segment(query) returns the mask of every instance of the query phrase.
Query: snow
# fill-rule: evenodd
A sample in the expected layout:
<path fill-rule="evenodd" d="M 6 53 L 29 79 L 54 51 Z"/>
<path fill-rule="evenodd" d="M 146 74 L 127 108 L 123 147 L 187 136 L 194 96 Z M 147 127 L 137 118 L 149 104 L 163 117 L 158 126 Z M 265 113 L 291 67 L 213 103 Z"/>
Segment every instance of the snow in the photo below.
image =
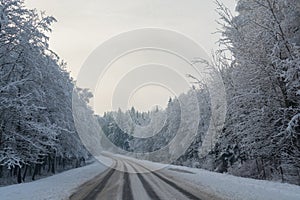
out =
<path fill-rule="evenodd" d="M 259 180 L 237 177 L 230 175 L 211 172 L 199 169 L 194 169 L 183 167 L 178 167 L 172 166 L 172 169 L 175 168 L 188 171 L 195 173 L 196 174 L 169 172 L 174 174 L 175 173 L 182 178 L 203 186 L 209 188 L 207 189 L 213 192 L 213 193 L 220 194 L 220 196 L 226 197 L 233 200 L 259 200 L 257 199 L 266 200 L 300 200 L 300 187 L 295 185 Z"/>
<path fill-rule="evenodd" d="M 74 169 L 57 174 L 50 177 L 45 178 L 32 182 L 15 185 L 0 187 L 0 199 L 3 200 L 61 200 L 66 199 L 75 191 L 78 186 L 91 179 L 108 168 L 99 162 L 95 162 L 91 164 L 80 168 Z M 105 164 L 109 163 L 108 159 L 106 159 Z"/>
<path fill-rule="evenodd" d="M 259 180 L 237 177 L 231 175 L 212 172 L 204 170 L 179 166 L 169 165 L 138 160 L 121 156 L 113 156 L 122 159 L 129 159 L 133 161 L 144 165 L 151 169 L 162 169 L 162 174 L 171 175 L 182 180 L 194 183 L 199 186 L 205 191 L 227 199 L 234 200 L 300 200 L 300 187 L 295 185 Z M 106 165 L 96 162 L 84 167 L 71 170 L 46 178 L 29 183 L 22 184 L 3 187 L 0 187 L 1 200 L 13 200 L 17 199 L 24 200 L 49 200 L 47 199 L 62 200 L 67 199 L 76 189 L 79 186 L 97 175 L 107 169 L 107 165 L 112 165 L 113 161 L 108 158 L 102 157 L 97 159 L 103 160 Z"/>
<path fill-rule="evenodd" d="M 168 174 L 187 181 L 188 182 L 192 182 L 200 186 L 206 191 L 211 194 L 215 194 L 225 199 L 236 200 L 300 200 L 300 186 L 290 184 L 260 180 L 238 177 L 226 174 L 222 174 L 205 170 L 199 169 L 180 166 L 162 164 L 158 163 L 154 163 L 149 161 L 141 161 L 131 158 L 129 159 L 149 167 L 151 169 L 163 169 L 163 174 Z M 117 156 L 122 158 L 124 156 Z M 184 173 L 189 172 L 191 173 Z"/>

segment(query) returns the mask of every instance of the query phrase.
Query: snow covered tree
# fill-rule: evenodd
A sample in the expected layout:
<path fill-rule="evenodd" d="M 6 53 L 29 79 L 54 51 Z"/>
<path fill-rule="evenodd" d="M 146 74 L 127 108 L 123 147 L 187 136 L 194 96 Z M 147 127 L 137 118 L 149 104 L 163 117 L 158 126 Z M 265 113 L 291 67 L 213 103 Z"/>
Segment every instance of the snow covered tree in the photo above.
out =
<path fill-rule="evenodd" d="M 21 0 L 0 0 L 0 7 L 0 99 L 0 165 L 17 171 L 18 182 L 21 183 L 21 173 L 24 168 L 23 182 L 28 168 L 33 170 L 33 180 L 42 165 L 49 164 L 49 168 L 54 174 L 57 158 L 68 157 L 66 154 L 72 154 L 74 158 L 79 156 L 86 157 L 87 153 L 80 142 L 74 126 L 72 114 L 72 94 L 74 85 L 68 74 L 56 54 L 49 50 L 47 33 L 51 31 L 50 26 L 56 20 L 52 17 L 45 16 L 44 13 L 38 14 L 37 10 L 30 10 L 24 7 L 24 2 Z"/>
<path fill-rule="evenodd" d="M 284 166 L 286 173 L 293 173 L 298 170 L 299 162 L 297 158 L 299 136 L 294 132 L 299 111 L 299 81 L 299 19 L 299 1 L 273 0 L 239 0 L 236 9 L 239 14 L 234 18 L 226 7 L 218 2 L 218 10 L 221 17 L 222 33 L 223 37 L 220 42 L 233 56 L 232 62 L 226 65 L 223 74 L 227 89 L 228 110 L 226 124 L 223 135 L 219 140 L 219 151 L 221 156 L 229 150 L 237 147 L 240 155 L 239 162 L 246 166 L 254 166 L 248 176 L 262 178 L 271 178 L 281 171 Z M 287 159 L 282 155 L 289 155 L 291 161 L 286 165 Z M 239 173 L 236 165 L 232 172 Z M 252 161 L 256 162 L 256 168 Z M 291 126 L 293 131 L 289 131 Z M 244 171 L 239 175 L 243 175 Z"/>

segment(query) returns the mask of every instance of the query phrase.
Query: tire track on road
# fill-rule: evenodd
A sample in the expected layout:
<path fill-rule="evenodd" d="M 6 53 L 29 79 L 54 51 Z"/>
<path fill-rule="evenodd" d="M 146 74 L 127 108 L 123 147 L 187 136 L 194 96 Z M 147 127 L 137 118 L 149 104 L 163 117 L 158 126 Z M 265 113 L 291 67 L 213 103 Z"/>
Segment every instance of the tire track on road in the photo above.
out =
<path fill-rule="evenodd" d="M 101 180 L 101 182 L 99 183 L 91 189 L 87 195 L 82 198 L 78 198 L 81 200 L 93 200 L 97 199 L 97 195 L 104 189 L 111 176 L 115 173 L 116 169 L 115 169 L 117 166 L 117 161 L 116 163 L 106 174 Z M 81 191 L 79 190 L 78 192 L 72 195 L 69 199 L 71 200 L 75 199 L 74 200 L 78 199 L 77 196 L 79 193 L 79 196 Z M 85 184 L 89 184 L 88 182 Z"/>
<path fill-rule="evenodd" d="M 151 199 L 160 200 L 160 198 L 157 194 L 153 189 L 152 187 L 145 179 L 141 173 L 139 173 L 137 169 L 132 165 L 128 163 L 128 165 L 130 165 L 136 173 L 139 179 L 143 185 L 144 189 L 145 189 L 148 195 Z"/>
<path fill-rule="evenodd" d="M 132 163 L 135 163 L 133 164 L 137 165 L 149 171 L 149 173 L 151 173 L 175 189 L 187 197 L 192 200 L 202 200 L 202 199 L 189 192 L 176 184 L 176 183 L 166 178 L 155 172 L 154 172 L 149 169 L 138 163 L 136 163 L 127 159 L 125 160 Z"/>
<path fill-rule="evenodd" d="M 123 162 L 122 162 L 124 166 L 124 179 L 123 188 L 122 199 L 125 200 L 134 200 L 133 194 L 132 191 L 131 184 L 129 176 L 128 170 L 125 163 Z"/>

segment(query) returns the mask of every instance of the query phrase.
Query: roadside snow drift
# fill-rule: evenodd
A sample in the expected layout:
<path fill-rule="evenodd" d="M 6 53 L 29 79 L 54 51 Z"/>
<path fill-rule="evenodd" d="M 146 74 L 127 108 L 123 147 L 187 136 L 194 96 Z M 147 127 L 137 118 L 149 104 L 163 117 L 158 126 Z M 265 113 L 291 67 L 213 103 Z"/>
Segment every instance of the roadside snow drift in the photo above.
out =
<path fill-rule="evenodd" d="M 104 171 L 108 167 L 98 162 L 80 168 L 74 169 L 67 171 L 45 178 L 32 182 L 15 185 L 0 187 L 0 199 L 3 200 L 62 200 L 66 199 L 75 191 L 78 186 L 91 179 L 100 173 Z"/>

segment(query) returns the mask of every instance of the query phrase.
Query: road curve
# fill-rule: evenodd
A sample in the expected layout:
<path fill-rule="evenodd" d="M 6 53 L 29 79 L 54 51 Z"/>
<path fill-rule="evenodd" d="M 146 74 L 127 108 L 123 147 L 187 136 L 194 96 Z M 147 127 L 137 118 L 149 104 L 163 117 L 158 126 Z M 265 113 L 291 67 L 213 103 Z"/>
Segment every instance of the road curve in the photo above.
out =
<path fill-rule="evenodd" d="M 151 171 L 150 168 L 134 161 L 128 159 L 112 157 L 115 162 L 113 166 L 89 181 L 80 186 L 69 198 L 71 200 L 220 200 L 221 198 L 211 194 L 209 194 L 201 187 L 192 183 L 181 180 L 183 179 L 176 178 L 176 173 L 185 173 L 180 171 L 170 174 L 166 168 L 158 171 Z M 145 169 L 150 172 L 145 173 Z M 121 169 L 120 171 L 116 169 Z"/>

